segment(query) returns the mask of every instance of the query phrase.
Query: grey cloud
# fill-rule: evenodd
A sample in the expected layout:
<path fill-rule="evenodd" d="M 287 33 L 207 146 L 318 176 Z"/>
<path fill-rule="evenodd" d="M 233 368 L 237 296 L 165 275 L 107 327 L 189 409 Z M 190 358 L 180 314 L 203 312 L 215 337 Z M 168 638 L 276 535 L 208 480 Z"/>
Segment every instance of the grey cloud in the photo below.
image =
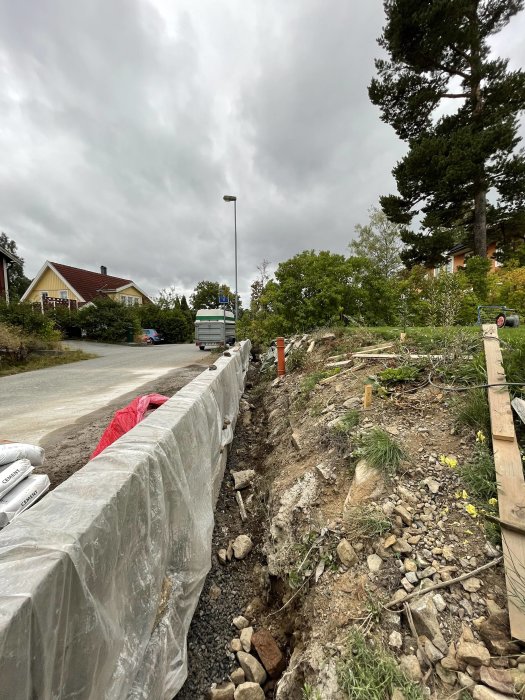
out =
<path fill-rule="evenodd" d="M 221 200 L 225 192 L 238 195 L 239 289 L 246 297 L 257 266 L 264 257 L 275 264 L 309 247 L 344 252 L 357 223 L 366 221 L 368 208 L 383 194 L 395 190 L 390 171 L 405 149 L 368 100 L 367 92 L 383 18 L 381 0 L 364 3 L 315 0 L 291 2 L 247 0 L 95 0 L 0 0 L 0 146 L 3 161 L 0 173 L 0 226 L 18 242 L 28 274 L 34 274 L 46 258 L 93 269 L 104 263 L 114 274 L 129 275 L 150 292 L 171 284 L 188 293 L 201 279 L 217 279 L 233 285 L 233 210 Z M 516 33 L 509 33 L 514 60 L 524 60 Z"/>

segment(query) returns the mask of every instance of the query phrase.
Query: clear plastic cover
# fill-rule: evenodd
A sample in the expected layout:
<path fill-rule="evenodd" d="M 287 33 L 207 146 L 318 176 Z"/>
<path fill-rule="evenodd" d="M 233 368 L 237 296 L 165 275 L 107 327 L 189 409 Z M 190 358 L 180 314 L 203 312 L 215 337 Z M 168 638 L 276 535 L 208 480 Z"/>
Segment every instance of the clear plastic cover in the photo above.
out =
<path fill-rule="evenodd" d="M 248 341 L 215 362 L 216 370 L 208 369 L 138 425 L 0 532 L 0 700 L 67 700 L 170 699 L 174 697 L 186 679 L 186 635 L 210 565 L 214 506 L 225 464 L 226 446 L 232 438 L 251 347 Z"/>

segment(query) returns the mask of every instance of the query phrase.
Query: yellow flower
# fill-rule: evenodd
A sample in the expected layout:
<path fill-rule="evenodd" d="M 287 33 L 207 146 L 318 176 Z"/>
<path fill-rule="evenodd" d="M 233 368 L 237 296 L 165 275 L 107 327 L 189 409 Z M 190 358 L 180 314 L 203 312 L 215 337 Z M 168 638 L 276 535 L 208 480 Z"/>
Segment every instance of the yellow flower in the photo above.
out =
<path fill-rule="evenodd" d="M 466 508 L 466 511 L 471 517 L 476 518 L 478 514 L 478 512 L 475 506 L 471 504 L 467 504 L 465 510 Z"/>
<path fill-rule="evenodd" d="M 482 431 L 481 430 L 476 433 L 476 442 L 481 443 L 479 444 L 484 444 L 486 440 L 486 437 Z"/>
<path fill-rule="evenodd" d="M 457 461 L 455 458 L 443 455 L 441 455 L 439 459 L 441 464 L 449 467 L 453 469 L 458 466 L 457 465 Z"/>
<path fill-rule="evenodd" d="M 498 502 L 499 501 L 495 498 L 492 498 L 488 500 L 488 504 L 492 506 L 496 506 Z"/>

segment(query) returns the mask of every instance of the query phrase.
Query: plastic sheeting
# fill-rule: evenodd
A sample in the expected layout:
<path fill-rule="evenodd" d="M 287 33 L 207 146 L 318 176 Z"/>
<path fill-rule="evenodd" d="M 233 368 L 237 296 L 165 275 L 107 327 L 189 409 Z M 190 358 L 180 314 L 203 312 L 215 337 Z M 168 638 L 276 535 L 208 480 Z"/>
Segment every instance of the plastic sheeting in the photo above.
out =
<path fill-rule="evenodd" d="M 181 391 L 0 533 L 0 700 L 114 700 L 125 699 L 172 700 L 186 679 L 186 635 L 210 565 L 214 502 L 223 474 L 227 444 L 231 441 L 249 358 L 250 342 L 244 342 L 231 356 L 218 358 L 215 370 L 206 370 Z"/>
<path fill-rule="evenodd" d="M 157 394 L 149 394 L 136 398 L 125 407 L 116 412 L 102 436 L 97 446 L 90 457 L 93 458 L 99 454 L 107 447 L 142 421 L 146 413 L 150 407 L 155 408 L 165 403 L 169 397 Z"/>

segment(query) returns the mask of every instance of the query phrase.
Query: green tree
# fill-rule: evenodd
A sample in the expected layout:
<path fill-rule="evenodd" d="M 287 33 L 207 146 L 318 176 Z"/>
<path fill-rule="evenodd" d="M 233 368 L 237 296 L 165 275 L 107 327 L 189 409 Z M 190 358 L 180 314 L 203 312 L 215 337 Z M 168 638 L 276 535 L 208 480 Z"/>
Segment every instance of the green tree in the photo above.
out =
<path fill-rule="evenodd" d="M 77 313 L 77 321 L 88 337 L 97 340 L 113 342 L 125 342 L 129 327 L 133 328 L 134 336 L 140 332 L 140 325 L 136 310 L 138 307 L 127 306 L 115 301 L 108 297 L 100 297 L 95 299 L 93 303 L 82 307 Z"/>
<path fill-rule="evenodd" d="M 403 227 L 390 221 L 383 211 L 373 206 L 369 212 L 370 220 L 367 225 L 356 225 L 355 230 L 357 234 L 357 238 L 349 243 L 349 249 L 355 256 L 366 258 L 373 262 L 381 273 L 387 276 L 391 276 L 401 268 L 402 264 L 400 255 L 403 247 L 401 236 Z"/>
<path fill-rule="evenodd" d="M 519 141 L 517 116 L 525 107 L 525 75 L 521 70 L 509 71 L 507 59 L 491 57 L 488 39 L 503 28 L 524 5 L 523 0 L 384 0 L 386 24 L 378 44 L 389 53 L 390 60 L 376 59 L 377 76 L 368 88 L 371 101 L 380 107 L 383 121 L 393 126 L 398 136 L 408 143 L 409 151 L 393 170 L 399 193 L 381 198 L 381 206 L 391 221 L 408 225 L 416 213 L 421 213 L 423 232 L 403 238 L 414 249 L 420 248 L 419 258 L 434 263 L 450 243 L 443 230 L 466 231 L 476 256 L 486 257 L 487 229 L 487 191 L 494 191 L 497 196 L 492 218 L 496 224 L 524 206 L 525 192 L 525 157 L 515 149 Z M 443 104 L 450 101 L 459 103 L 458 109 L 453 113 Z M 436 236 L 441 238 L 436 249 Z"/>
<path fill-rule="evenodd" d="M 210 281 L 201 281 L 196 286 L 193 293 L 190 297 L 191 307 L 195 313 L 198 309 L 212 308 L 219 308 L 219 295 L 229 297 L 229 308 L 233 311 L 235 304 L 235 296 L 228 285 Z M 239 296 L 238 301 L 238 307 L 241 308 L 241 301 Z"/>
<path fill-rule="evenodd" d="M 3 231 L 0 235 L 0 246 L 11 253 L 19 259 L 21 263 L 11 263 L 8 267 L 8 273 L 9 295 L 11 301 L 18 301 L 29 286 L 30 280 L 24 274 L 23 267 L 24 261 L 17 252 L 17 245 L 15 241 L 9 238 Z"/>

